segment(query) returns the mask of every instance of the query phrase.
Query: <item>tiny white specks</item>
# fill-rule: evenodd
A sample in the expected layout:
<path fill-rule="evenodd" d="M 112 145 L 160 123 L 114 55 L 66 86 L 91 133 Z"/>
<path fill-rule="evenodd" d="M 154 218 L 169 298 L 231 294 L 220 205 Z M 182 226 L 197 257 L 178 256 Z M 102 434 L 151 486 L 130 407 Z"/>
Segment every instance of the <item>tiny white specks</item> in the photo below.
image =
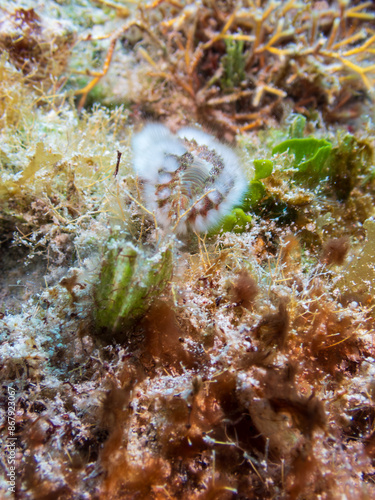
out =
<path fill-rule="evenodd" d="M 140 133 L 135 134 L 132 143 L 134 169 L 142 182 L 144 203 L 149 210 L 154 212 L 157 221 L 163 228 L 172 230 L 179 234 L 185 234 L 189 229 L 199 232 L 204 232 L 215 226 L 236 204 L 240 203 L 248 184 L 236 153 L 229 147 L 221 143 L 210 135 L 198 129 L 187 127 L 180 129 L 177 134 L 172 134 L 166 126 L 159 124 L 147 124 Z"/>

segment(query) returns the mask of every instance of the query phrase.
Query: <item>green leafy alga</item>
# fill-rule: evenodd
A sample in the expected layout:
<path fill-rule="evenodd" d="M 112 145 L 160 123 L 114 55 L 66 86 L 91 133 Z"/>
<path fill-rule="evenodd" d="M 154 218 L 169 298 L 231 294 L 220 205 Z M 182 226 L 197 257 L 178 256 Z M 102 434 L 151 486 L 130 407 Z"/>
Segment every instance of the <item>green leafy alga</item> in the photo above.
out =
<path fill-rule="evenodd" d="M 301 182 L 307 182 L 310 184 L 317 184 L 324 176 L 325 170 L 324 168 L 328 157 L 332 148 L 332 144 L 324 139 L 308 138 L 292 138 L 284 141 L 273 148 L 272 153 L 273 155 L 277 154 L 288 153 L 294 155 L 293 167 L 297 170 L 294 176 L 294 180 Z"/>

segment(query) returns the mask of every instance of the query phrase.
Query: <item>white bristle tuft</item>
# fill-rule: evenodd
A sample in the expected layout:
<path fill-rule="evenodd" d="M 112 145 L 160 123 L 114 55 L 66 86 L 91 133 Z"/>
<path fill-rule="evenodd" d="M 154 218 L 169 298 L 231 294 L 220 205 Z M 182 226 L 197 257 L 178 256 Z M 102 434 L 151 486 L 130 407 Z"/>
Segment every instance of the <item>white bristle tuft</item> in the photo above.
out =
<path fill-rule="evenodd" d="M 248 184 L 236 153 L 229 147 L 223 144 L 210 135 L 198 129 L 187 127 L 180 129 L 177 134 L 172 134 L 168 128 L 163 125 L 150 123 L 145 126 L 142 131 L 135 135 L 132 142 L 134 169 L 143 183 L 143 196 L 146 207 L 154 213 L 159 224 L 167 230 L 172 230 L 178 234 L 186 234 L 189 229 L 198 232 L 205 232 L 218 224 L 223 217 L 237 204 L 241 202 L 247 188 Z"/>

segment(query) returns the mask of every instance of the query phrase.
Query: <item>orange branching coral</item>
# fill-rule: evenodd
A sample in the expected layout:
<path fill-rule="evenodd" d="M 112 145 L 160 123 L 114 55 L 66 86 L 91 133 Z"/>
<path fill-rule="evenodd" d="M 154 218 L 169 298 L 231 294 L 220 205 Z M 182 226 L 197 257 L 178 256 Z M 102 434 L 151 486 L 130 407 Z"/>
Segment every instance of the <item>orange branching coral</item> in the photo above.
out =
<path fill-rule="evenodd" d="M 281 104 L 286 99 L 291 99 L 295 110 L 307 114 L 313 109 L 321 109 L 329 120 L 336 120 L 356 116 L 359 112 L 354 106 L 363 93 L 373 91 L 375 66 L 372 62 L 375 49 L 375 37 L 371 24 L 375 17 L 371 1 L 356 5 L 342 1 L 329 2 L 312 0 L 279 2 L 272 0 L 240 0 L 229 2 L 191 1 L 179 2 L 164 0 L 140 6 L 131 20 L 112 35 L 110 47 L 103 69 L 80 93 L 82 106 L 86 96 L 108 69 L 117 39 L 130 36 L 131 30 L 139 30 L 138 53 L 150 64 L 151 90 L 154 111 L 160 115 L 173 108 L 171 98 L 176 102 L 176 92 L 180 92 L 179 107 L 183 106 L 199 120 L 232 133 L 249 130 L 262 125 L 272 118 L 279 119 L 283 112 Z"/>

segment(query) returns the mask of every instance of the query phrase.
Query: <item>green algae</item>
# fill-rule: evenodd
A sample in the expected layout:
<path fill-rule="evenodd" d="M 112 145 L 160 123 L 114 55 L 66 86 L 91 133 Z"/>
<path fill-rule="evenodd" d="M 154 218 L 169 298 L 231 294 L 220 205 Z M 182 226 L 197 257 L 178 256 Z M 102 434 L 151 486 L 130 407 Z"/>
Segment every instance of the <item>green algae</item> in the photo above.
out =
<path fill-rule="evenodd" d="M 257 206 L 266 195 L 266 189 L 263 183 L 259 181 L 253 181 L 249 183 L 249 186 L 244 198 L 241 208 L 246 212 L 248 212 L 257 207 Z"/>
<path fill-rule="evenodd" d="M 370 175 L 370 167 L 374 156 L 373 147 L 370 141 L 357 138 L 351 134 L 346 134 L 339 138 L 339 144 L 334 147 L 330 153 L 327 164 L 329 179 L 329 185 L 335 193 L 338 200 L 343 201 L 347 200 L 354 187 L 362 183 L 362 178 Z"/>
<path fill-rule="evenodd" d="M 255 159 L 254 162 L 254 166 L 255 170 L 254 179 L 255 181 L 258 180 L 266 178 L 272 174 L 273 168 L 273 161 L 265 159 Z"/>
<path fill-rule="evenodd" d="M 289 130 L 289 137 L 292 138 L 303 138 L 306 124 L 306 117 L 302 115 L 296 115 L 293 119 L 290 125 Z"/>
<path fill-rule="evenodd" d="M 222 58 L 222 63 L 224 70 L 224 74 L 222 80 L 223 87 L 227 89 L 232 89 L 237 87 L 245 77 L 245 69 L 246 59 L 244 53 L 244 41 L 240 40 L 238 41 L 230 38 L 225 40 L 226 50 L 226 54 Z"/>
<path fill-rule="evenodd" d="M 243 232 L 247 230 L 251 226 L 252 218 L 251 216 L 246 214 L 243 209 L 239 208 L 234 208 L 231 213 L 224 218 L 219 230 L 216 231 L 216 233 L 221 232 L 233 232 L 238 234 Z"/>
<path fill-rule="evenodd" d="M 284 141 L 273 148 L 272 153 L 273 155 L 286 153 L 294 155 L 293 166 L 296 170 L 293 177 L 298 182 L 304 182 L 309 185 L 315 185 L 323 178 L 325 173 L 324 168 L 332 147 L 331 143 L 324 139 L 318 139 L 312 137 L 308 138 L 295 138 Z"/>
<path fill-rule="evenodd" d="M 172 247 L 168 245 L 160 249 L 153 257 L 147 257 L 144 252 L 129 242 L 118 241 L 113 237 L 107 242 L 107 248 L 103 257 L 99 279 L 95 289 L 95 320 L 97 328 L 105 330 L 115 334 L 128 327 L 146 313 L 152 302 L 163 290 L 172 276 Z"/>

